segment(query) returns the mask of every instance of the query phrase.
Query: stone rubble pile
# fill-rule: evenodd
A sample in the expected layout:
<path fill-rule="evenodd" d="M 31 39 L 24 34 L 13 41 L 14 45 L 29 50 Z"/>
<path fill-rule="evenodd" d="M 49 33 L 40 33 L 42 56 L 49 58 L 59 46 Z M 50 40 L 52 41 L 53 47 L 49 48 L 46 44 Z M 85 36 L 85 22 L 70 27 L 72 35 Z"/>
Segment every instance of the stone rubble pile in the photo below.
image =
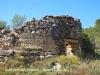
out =
<path fill-rule="evenodd" d="M 6 29 L 2 27 L 0 27 L 0 57 L 1 61 L 0 59 L 1 62 L 3 58 L 4 60 L 5 57 L 9 57 L 10 55 L 13 51 L 14 49 L 15 51 L 15 47 L 18 47 L 17 44 L 19 34 L 17 34 L 13 29 L 12 31 L 8 29 Z"/>
<path fill-rule="evenodd" d="M 17 48 L 17 47 L 21 47 L 22 48 L 26 51 L 28 52 L 31 51 L 34 53 L 41 53 L 38 55 L 42 55 L 42 54 L 46 56 L 48 53 L 54 55 L 58 55 L 64 53 L 66 49 L 65 46 L 64 42 L 64 38 L 69 38 L 76 39 L 80 41 L 82 36 L 82 29 L 80 20 L 67 15 L 62 15 L 60 16 L 46 16 L 40 19 L 41 20 L 35 20 L 37 19 L 33 18 L 29 21 L 25 23 L 19 27 L 11 31 L 3 28 L 1 26 L 0 31 L 0 37 L 1 41 L 0 39 L 1 45 L 4 42 L 9 42 L 13 46 Z"/>
<path fill-rule="evenodd" d="M 14 46 L 15 46 L 19 38 L 19 34 L 14 31 L 16 30 L 11 30 L 13 31 L 3 28 L 4 27 L 0 27 L 0 46 L 3 45 L 9 45 L 7 44 Z"/>
<path fill-rule="evenodd" d="M 80 40 L 81 38 L 81 32 L 82 30 L 80 20 L 67 15 L 62 15 L 64 16 L 46 16 L 42 18 L 39 20 L 35 20 L 35 18 L 33 18 L 29 21 L 25 23 L 18 28 L 15 29 L 16 32 L 22 35 L 20 35 L 19 43 L 20 41 L 22 45 L 26 47 L 30 47 L 28 48 L 26 48 L 34 51 L 37 50 L 43 52 L 49 52 L 51 54 L 61 54 L 61 52 L 65 52 L 64 38 L 69 38 L 76 39 Z M 39 50 L 38 48 L 39 46 Z M 38 47 L 35 47 L 36 46 Z"/>

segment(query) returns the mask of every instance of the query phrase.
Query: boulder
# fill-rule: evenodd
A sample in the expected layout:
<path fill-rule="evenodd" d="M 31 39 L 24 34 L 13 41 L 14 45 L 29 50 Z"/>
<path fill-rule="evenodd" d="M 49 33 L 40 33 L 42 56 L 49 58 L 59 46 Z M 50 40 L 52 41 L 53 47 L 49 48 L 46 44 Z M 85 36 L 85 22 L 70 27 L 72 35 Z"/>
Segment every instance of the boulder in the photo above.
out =
<path fill-rule="evenodd" d="M 2 35 L 7 34 L 8 30 L 7 32 L 7 29 L 2 29 L 1 32 L 1 34 L 4 34 Z"/>

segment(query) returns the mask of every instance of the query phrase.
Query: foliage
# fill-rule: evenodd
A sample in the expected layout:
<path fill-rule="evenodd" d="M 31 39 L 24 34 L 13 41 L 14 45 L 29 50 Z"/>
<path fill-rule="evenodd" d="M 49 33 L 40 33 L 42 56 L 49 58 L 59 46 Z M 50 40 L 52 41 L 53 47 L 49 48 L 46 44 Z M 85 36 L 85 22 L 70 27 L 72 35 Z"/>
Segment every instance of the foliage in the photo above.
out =
<path fill-rule="evenodd" d="M 83 47 L 86 53 L 87 51 L 89 53 L 90 51 L 90 55 L 92 51 L 93 52 L 96 54 L 94 55 L 100 55 L 100 19 L 97 19 L 95 22 L 95 26 L 93 27 L 91 27 L 83 29 L 83 38 L 82 36 L 83 41 L 82 39 L 83 45 Z M 87 40 L 86 41 L 86 39 L 87 39 Z M 89 46 L 89 47 L 88 48 L 88 46 Z M 93 54 L 94 53 L 92 53 L 92 54 Z"/>
<path fill-rule="evenodd" d="M 19 60 L 21 60 L 21 55 L 19 54 L 15 54 L 15 60 L 21 61 Z"/>
<path fill-rule="evenodd" d="M 1 64 L 0 62 L 0 75 L 4 74 L 5 70 L 5 64 Z"/>
<path fill-rule="evenodd" d="M 0 27 L 4 27 L 5 28 L 10 29 L 10 26 L 7 26 L 7 22 L 3 20 L 0 20 Z"/>
<path fill-rule="evenodd" d="M 6 28 L 7 21 L 6 23 L 4 20 L 2 22 L 0 19 L 0 26 Z"/>
<path fill-rule="evenodd" d="M 80 61 L 78 57 L 76 56 L 68 56 L 62 55 L 56 60 L 59 62 L 63 65 L 65 65 L 76 64 L 76 65 L 80 64 Z"/>
<path fill-rule="evenodd" d="M 85 58 L 88 56 L 86 55 L 90 56 L 95 54 L 94 49 L 95 48 L 93 44 L 90 40 L 88 36 L 88 35 L 83 32 L 82 35 L 82 45 L 84 53 Z"/>
<path fill-rule="evenodd" d="M 23 24 L 26 20 L 26 16 L 24 16 L 26 15 L 22 16 L 18 14 L 15 14 L 12 19 L 11 22 L 12 20 L 12 28 L 14 28 L 18 27 Z"/>
<path fill-rule="evenodd" d="M 100 25 L 100 19 L 97 19 L 95 23 L 95 27 L 96 26 Z"/>
<path fill-rule="evenodd" d="M 56 58 L 45 59 L 45 60 L 33 62 L 33 67 L 30 67 L 30 69 L 35 69 L 41 67 L 43 68 L 44 67 L 49 64 L 47 63 L 49 62 L 53 62 L 54 61 L 55 63 L 55 59 L 57 61 L 59 59 L 61 59 L 62 63 L 63 61 L 64 63 L 66 58 L 67 60 L 66 63 L 64 64 L 69 64 L 68 63 L 67 61 L 72 60 L 70 61 L 74 64 L 66 65 L 65 66 L 65 68 L 58 72 L 59 71 L 42 71 L 44 70 L 34 71 L 6 71 L 7 69 L 5 71 L 5 67 L 9 67 L 8 66 L 13 69 L 13 68 L 18 69 L 25 69 L 26 70 L 26 68 L 24 67 L 22 67 L 20 66 L 24 63 L 22 61 L 18 61 L 18 60 L 11 59 L 4 65 L 5 64 L 0 64 L 0 75 L 99 75 L 100 73 L 100 67 L 99 63 L 100 65 L 100 60 L 91 60 L 89 63 L 83 62 L 80 61 L 79 65 L 75 65 L 77 61 L 75 60 L 80 60 L 75 56 L 65 56 L 61 55 L 60 57 Z"/>
<path fill-rule="evenodd" d="M 8 61 L 6 65 L 6 67 L 13 68 L 19 67 L 19 66 L 23 64 L 24 63 L 17 60 L 12 59 L 8 60 Z"/>

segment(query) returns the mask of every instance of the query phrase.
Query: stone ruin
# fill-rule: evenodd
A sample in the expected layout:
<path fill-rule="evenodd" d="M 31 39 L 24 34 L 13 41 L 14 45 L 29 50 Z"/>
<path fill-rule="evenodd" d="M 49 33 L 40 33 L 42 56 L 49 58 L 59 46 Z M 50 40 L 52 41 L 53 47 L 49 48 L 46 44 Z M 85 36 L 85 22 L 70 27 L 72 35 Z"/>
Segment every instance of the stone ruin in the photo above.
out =
<path fill-rule="evenodd" d="M 23 50 L 29 55 L 37 56 L 44 55 L 42 56 L 51 55 L 75 55 L 80 56 L 81 54 L 82 35 L 82 29 L 80 20 L 67 15 L 62 15 L 60 16 L 45 16 L 39 20 L 37 20 L 34 18 L 33 18 L 29 21 L 25 23 L 19 27 L 15 29 L 11 30 L 4 29 L 3 27 L 0 27 L 0 49 L 3 50 L 10 50 L 23 51 Z"/>

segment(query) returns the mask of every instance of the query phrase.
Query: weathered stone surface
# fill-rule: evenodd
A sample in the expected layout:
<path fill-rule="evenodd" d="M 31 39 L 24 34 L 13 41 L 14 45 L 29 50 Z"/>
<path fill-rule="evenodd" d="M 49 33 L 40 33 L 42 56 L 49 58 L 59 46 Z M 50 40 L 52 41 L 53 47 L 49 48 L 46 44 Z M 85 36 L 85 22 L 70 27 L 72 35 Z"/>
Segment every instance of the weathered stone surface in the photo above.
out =
<path fill-rule="evenodd" d="M 0 28 L 0 39 L 3 41 L 0 41 L 2 44 L 3 42 L 2 46 L 5 42 L 7 43 L 9 42 L 10 43 L 15 47 L 19 47 L 19 49 L 24 49 L 27 51 L 25 52 L 34 51 L 40 51 L 39 55 L 40 54 L 44 54 L 46 52 L 50 52 L 51 55 L 57 55 L 66 53 L 66 46 L 68 46 L 64 43 L 66 42 L 64 39 L 74 39 L 78 40 L 77 44 L 81 46 L 81 42 L 82 32 L 81 24 L 79 19 L 75 18 L 72 17 L 67 15 L 55 16 L 46 16 L 48 15 L 45 16 L 39 20 L 35 20 L 35 18 L 33 18 L 29 21 L 25 23 L 17 28 L 11 31 L 8 30 L 1 27 Z M 74 43 L 76 43 L 73 40 L 71 41 Z M 37 54 L 37 52 L 36 52 L 32 54 Z M 69 41 L 67 40 L 68 43 Z"/>
<path fill-rule="evenodd" d="M 81 38 L 81 25 L 78 19 L 75 19 L 70 16 L 59 16 L 61 17 L 57 16 L 55 17 L 51 16 L 53 17 L 49 16 L 46 16 L 44 17 L 39 21 L 34 22 L 33 24 L 35 24 L 32 28 L 32 24 L 31 23 L 30 34 L 29 32 L 23 33 L 25 34 L 23 38 L 24 38 L 23 41 L 21 39 L 21 42 L 28 43 L 29 45 L 29 43 L 34 45 L 38 45 L 42 47 L 44 50 L 45 51 L 52 51 L 53 54 L 56 49 L 56 46 L 60 46 L 57 48 L 58 52 L 56 50 L 55 54 L 58 53 L 60 53 L 64 51 L 65 50 L 64 47 L 64 38 L 69 38 L 76 39 L 80 40 Z M 31 22 L 27 23 L 30 24 L 30 23 Z M 22 33 L 21 35 L 23 35 Z"/>
<path fill-rule="evenodd" d="M 7 33 L 7 29 L 3 29 L 2 31 L 1 29 L 1 34 L 6 34 Z"/>

